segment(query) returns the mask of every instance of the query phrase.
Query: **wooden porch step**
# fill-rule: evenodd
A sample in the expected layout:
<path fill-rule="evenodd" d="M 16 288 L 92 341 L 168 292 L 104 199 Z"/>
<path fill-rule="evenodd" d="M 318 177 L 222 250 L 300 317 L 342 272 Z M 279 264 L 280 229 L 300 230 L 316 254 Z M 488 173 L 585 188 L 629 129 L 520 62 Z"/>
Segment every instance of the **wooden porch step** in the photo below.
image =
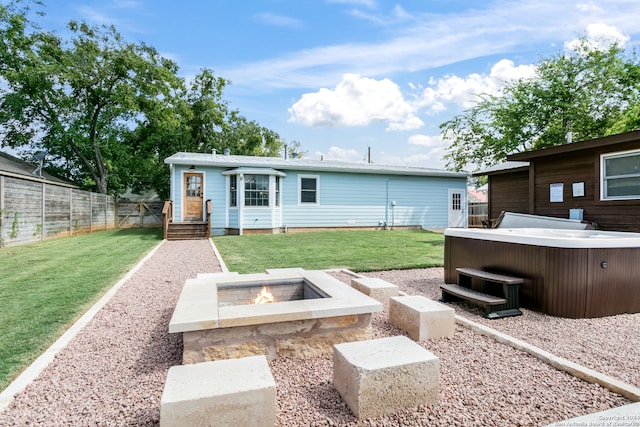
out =
<path fill-rule="evenodd" d="M 210 237 L 207 234 L 207 222 L 171 222 L 168 226 L 166 240 L 183 240 L 206 239 Z"/>

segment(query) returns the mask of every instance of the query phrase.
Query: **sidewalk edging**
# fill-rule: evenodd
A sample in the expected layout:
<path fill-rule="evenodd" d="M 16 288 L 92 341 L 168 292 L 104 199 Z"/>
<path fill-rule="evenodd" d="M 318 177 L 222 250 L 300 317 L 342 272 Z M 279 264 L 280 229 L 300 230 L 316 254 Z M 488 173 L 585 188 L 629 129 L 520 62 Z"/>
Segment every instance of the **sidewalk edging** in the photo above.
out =
<path fill-rule="evenodd" d="M 140 261 L 121 279 L 115 284 L 61 336 L 35 360 L 12 382 L 0 394 L 0 412 L 7 408 L 14 399 L 15 395 L 22 391 L 39 376 L 42 371 L 53 361 L 58 352 L 62 351 L 69 343 L 93 318 L 101 308 L 105 306 L 108 302 L 115 294 L 141 267 L 146 261 L 152 257 L 159 248 L 165 241 L 164 239 L 154 248 Z"/>
<path fill-rule="evenodd" d="M 211 237 L 207 240 L 210 242 L 212 249 L 213 250 L 217 260 L 219 262 L 221 269 L 223 273 L 229 273 L 229 271 L 222 257 L 214 243 Z"/>

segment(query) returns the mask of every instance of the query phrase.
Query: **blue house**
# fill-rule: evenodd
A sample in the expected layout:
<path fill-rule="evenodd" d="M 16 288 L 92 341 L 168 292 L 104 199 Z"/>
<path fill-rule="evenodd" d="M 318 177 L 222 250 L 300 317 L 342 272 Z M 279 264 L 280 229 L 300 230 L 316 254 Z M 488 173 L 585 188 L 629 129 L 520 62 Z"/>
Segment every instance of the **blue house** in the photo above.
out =
<path fill-rule="evenodd" d="M 419 228 L 440 228 L 466 225 L 466 191 L 468 174 L 428 168 L 352 163 L 294 158 L 286 159 L 280 158 L 179 152 L 165 159 L 170 168 L 170 197 L 172 201 L 171 214 L 174 222 L 207 222 L 207 206 L 210 206 L 210 231 L 211 235 L 261 233 L 328 229 Z"/>

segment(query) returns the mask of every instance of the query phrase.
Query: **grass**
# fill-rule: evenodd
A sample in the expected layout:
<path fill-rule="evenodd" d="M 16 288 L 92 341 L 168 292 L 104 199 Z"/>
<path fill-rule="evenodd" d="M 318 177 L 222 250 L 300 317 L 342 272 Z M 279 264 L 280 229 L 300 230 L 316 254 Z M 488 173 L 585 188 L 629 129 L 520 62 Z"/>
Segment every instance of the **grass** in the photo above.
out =
<path fill-rule="evenodd" d="M 21 371 L 57 339 L 60 335 L 151 249 L 162 240 L 162 230 L 125 229 L 101 232 L 0 249 L 0 390 L 4 389 Z M 216 237 L 214 241 L 230 270 L 242 273 L 261 272 L 268 268 L 299 267 L 309 269 L 347 268 L 356 271 L 366 271 L 432 267 L 443 265 L 443 235 L 424 231 L 395 230 L 391 231 L 358 231 L 298 233 L 274 235 L 256 235 Z"/>
<path fill-rule="evenodd" d="M 266 235 L 225 236 L 212 238 L 230 271 L 245 273 L 261 272 L 268 268 L 276 268 L 299 267 L 309 269 L 347 268 L 357 272 L 442 266 L 444 253 L 444 238 L 442 234 L 418 230 L 390 230 L 385 231 L 360 231 L 292 233 L 288 234 Z"/>
<path fill-rule="evenodd" d="M 126 229 L 107 231 L 45 241 L 40 243 L 0 249 L 0 390 L 4 389 L 21 371 L 49 346 L 78 318 L 150 250 L 162 240 L 162 231 L 155 229 Z"/>

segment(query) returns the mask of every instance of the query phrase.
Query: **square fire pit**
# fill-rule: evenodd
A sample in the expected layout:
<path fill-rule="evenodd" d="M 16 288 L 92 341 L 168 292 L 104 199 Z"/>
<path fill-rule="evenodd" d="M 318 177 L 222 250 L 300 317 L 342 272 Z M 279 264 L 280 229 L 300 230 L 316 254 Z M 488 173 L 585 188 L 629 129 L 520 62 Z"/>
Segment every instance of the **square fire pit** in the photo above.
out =
<path fill-rule="evenodd" d="M 308 271 L 300 269 L 279 269 L 260 274 L 240 275 L 236 273 L 205 274 L 186 281 L 169 325 L 169 333 L 183 333 L 183 364 L 256 355 L 264 355 L 271 360 L 281 356 L 308 357 L 331 351 L 334 344 L 370 339 L 370 313 L 383 311 L 383 305 L 322 271 Z M 265 287 L 273 296 L 274 302 L 262 304 L 253 303 Z"/>

